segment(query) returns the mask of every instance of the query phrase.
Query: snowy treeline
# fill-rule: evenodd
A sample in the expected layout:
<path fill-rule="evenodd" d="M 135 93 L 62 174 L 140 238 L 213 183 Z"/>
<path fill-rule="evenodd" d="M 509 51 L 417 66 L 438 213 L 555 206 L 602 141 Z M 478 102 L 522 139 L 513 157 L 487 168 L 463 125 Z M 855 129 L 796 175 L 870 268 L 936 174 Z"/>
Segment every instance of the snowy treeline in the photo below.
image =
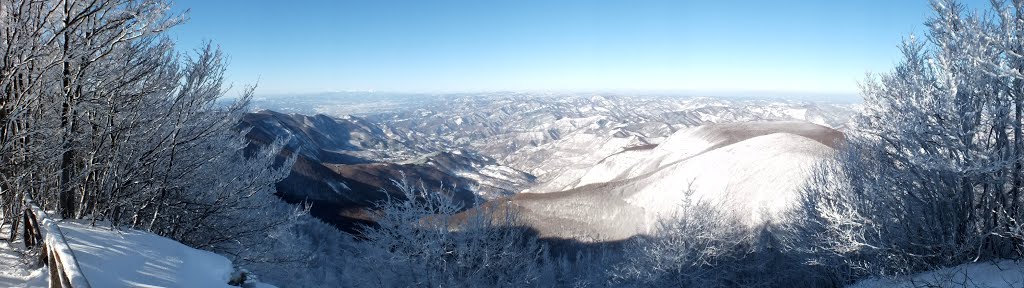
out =
<path fill-rule="evenodd" d="M 333 262 L 319 264 L 327 282 L 302 282 L 301 286 L 329 286 L 333 283 L 343 283 L 360 287 L 776 287 L 792 285 L 799 287 L 828 287 L 841 285 L 833 279 L 831 270 L 806 264 L 807 255 L 800 252 L 799 236 L 792 227 L 767 223 L 753 227 L 745 224 L 741 218 L 706 203 L 688 199 L 675 217 L 664 220 L 658 233 L 626 240 L 620 243 L 582 243 L 570 241 L 562 243 L 552 239 L 537 239 L 534 232 L 520 226 L 519 213 L 499 204 L 487 204 L 473 213 L 459 213 L 459 204 L 443 194 L 426 192 L 433 189 L 395 180 L 394 189 L 413 201 L 394 199 L 380 203 L 378 224 L 365 227 L 362 239 L 337 243 L 346 249 L 327 253 L 338 253 Z"/>
<path fill-rule="evenodd" d="M 182 22 L 183 15 L 170 15 L 169 2 L 156 0 L 60 1 L 0 0 L 0 155 L 0 220 L 9 227 L 4 236 L 10 240 L 17 230 L 23 196 L 28 195 L 62 218 L 91 219 L 116 226 L 148 230 L 193 246 L 233 255 L 241 259 L 260 259 L 252 247 L 265 247 L 274 240 L 267 237 L 286 227 L 298 213 L 275 199 L 273 185 L 289 171 L 291 159 L 279 159 L 277 148 L 243 151 L 247 143 L 243 132 L 234 130 L 252 93 L 246 89 L 235 102 L 225 105 L 216 103 L 224 94 L 224 56 L 211 44 L 189 53 L 179 53 L 164 31 Z"/>

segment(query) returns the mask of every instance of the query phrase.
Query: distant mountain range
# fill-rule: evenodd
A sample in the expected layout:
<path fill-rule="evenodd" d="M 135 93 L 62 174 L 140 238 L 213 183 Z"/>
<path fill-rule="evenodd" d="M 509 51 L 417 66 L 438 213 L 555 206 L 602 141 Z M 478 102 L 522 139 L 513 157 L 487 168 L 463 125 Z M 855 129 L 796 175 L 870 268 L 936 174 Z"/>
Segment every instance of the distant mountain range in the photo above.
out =
<path fill-rule="evenodd" d="M 427 152 L 406 142 L 393 140 L 376 125 L 359 118 L 334 119 L 323 115 L 309 116 L 294 114 L 289 115 L 265 110 L 248 114 L 242 120 L 241 129 L 250 129 L 248 137 L 254 145 L 267 145 L 280 137 L 288 140 L 281 156 L 285 157 L 297 154 L 291 174 L 277 185 L 279 196 L 291 203 L 312 203 L 311 214 L 352 233 L 358 223 L 369 223 L 368 209 L 376 202 L 391 197 L 404 197 L 393 189 L 390 181 L 405 179 L 422 186 L 450 193 L 453 198 L 468 207 L 482 201 L 479 195 L 511 195 L 519 187 L 532 182 L 535 177 L 497 164 L 494 160 L 469 151 L 453 150 L 438 152 Z"/>
<path fill-rule="evenodd" d="M 672 211 L 668 207 L 680 199 L 680 180 L 700 184 L 694 195 L 734 199 L 734 205 L 760 204 L 742 209 L 761 210 L 774 202 L 753 201 L 765 197 L 776 201 L 800 182 L 799 170 L 825 156 L 840 136 L 856 109 L 855 104 L 778 100 L 730 100 L 724 99 L 597 95 L 538 95 L 503 93 L 496 94 L 425 96 L 397 96 L 333 99 L 288 102 L 284 101 L 256 101 L 255 106 L 268 109 L 246 115 L 241 124 L 255 145 L 264 145 L 280 137 L 289 141 L 283 155 L 299 154 L 291 175 L 278 185 L 279 194 L 288 202 L 312 202 L 312 214 L 349 232 L 359 223 L 372 223 L 372 204 L 387 197 L 383 191 L 396 192 L 389 181 L 402 178 L 430 187 L 441 188 L 469 208 L 481 202 L 500 198 L 528 212 L 526 219 L 546 236 L 587 240 L 617 239 L 649 231 L 654 221 Z M 620 211 L 617 220 L 596 224 L 607 211 Z M 740 187 L 769 184 L 770 188 L 756 193 Z M 274 111 L 314 111 L 325 113 L 312 116 Z M 567 220 L 579 223 L 562 226 Z"/>

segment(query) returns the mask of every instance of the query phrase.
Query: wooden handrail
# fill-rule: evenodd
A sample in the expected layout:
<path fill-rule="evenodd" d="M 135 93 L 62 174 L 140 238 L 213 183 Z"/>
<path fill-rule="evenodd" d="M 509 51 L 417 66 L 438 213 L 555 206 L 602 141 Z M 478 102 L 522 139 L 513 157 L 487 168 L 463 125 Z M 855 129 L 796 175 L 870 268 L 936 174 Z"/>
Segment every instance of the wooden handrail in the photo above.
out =
<path fill-rule="evenodd" d="M 39 261 L 47 266 L 50 274 L 49 281 L 49 287 L 56 288 L 89 288 L 90 286 L 83 273 L 70 247 L 56 222 L 49 218 L 45 212 L 36 205 L 27 195 L 24 202 L 23 224 L 22 228 L 24 243 L 27 248 L 40 247 Z"/>

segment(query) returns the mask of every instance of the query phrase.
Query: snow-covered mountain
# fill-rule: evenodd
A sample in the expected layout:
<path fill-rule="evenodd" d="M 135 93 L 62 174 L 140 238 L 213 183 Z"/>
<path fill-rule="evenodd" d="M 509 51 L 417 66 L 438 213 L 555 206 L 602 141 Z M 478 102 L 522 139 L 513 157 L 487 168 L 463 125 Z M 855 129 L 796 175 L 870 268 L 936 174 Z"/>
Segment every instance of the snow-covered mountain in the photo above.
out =
<path fill-rule="evenodd" d="M 533 176 L 499 164 L 495 160 L 471 151 L 454 149 L 434 150 L 419 147 L 413 142 L 391 137 L 376 124 L 357 117 L 331 118 L 323 115 L 311 116 L 263 111 L 247 114 L 240 125 L 240 129 L 249 129 L 248 138 L 257 145 L 267 145 L 277 139 L 287 140 L 281 158 L 295 156 L 296 161 L 289 176 L 277 184 L 279 195 L 289 203 L 312 202 L 311 214 L 352 232 L 356 223 L 366 223 L 369 219 L 367 208 L 372 207 L 375 202 L 389 197 L 384 191 L 392 193 L 392 197 L 403 197 L 393 191 L 390 181 L 405 179 L 422 186 L 444 191 L 468 207 L 481 201 L 480 197 L 510 195 L 533 181 Z"/>
<path fill-rule="evenodd" d="M 660 143 L 668 136 L 681 129 L 709 123 L 723 123 L 762 120 L 801 120 L 841 129 L 851 115 L 848 106 L 799 102 L 786 102 L 759 100 L 687 99 L 632 96 L 608 96 L 546 97 L 514 95 L 506 97 L 442 100 L 440 104 L 404 112 L 379 113 L 366 117 L 382 123 L 397 135 L 410 139 L 429 139 L 447 147 L 471 148 L 491 157 L 508 166 L 530 173 L 545 183 L 567 168 L 588 168 L 609 154 L 626 148 Z"/>
<path fill-rule="evenodd" d="M 292 201 L 312 200 L 318 216 L 332 222 L 368 219 L 366 208 L 384 195 L 379 190 L 389 188 L 392 177 L 425 182 L 427 187 L 454 186 L 452 193 L 464 201 L 510 199 L 526 211 L 547 211 L 531 215 L 538 226 L 574 221 L 598 225 L 537 227 L 544 235 L 593 239 L 617 239 L 648 231 L 656 220 L 670 212 L 682 193 L 670 193 L 693 183 L 695 197 L 731 199 L 744 209 L 757 211 L 781 205 L 782 195 L 800 183 L 800 170 L 827 154 L 856 110 L 853 105 L 787 100 L 692 98 L 596 94 L 542 95 L 514 93 L 450 95 L 391 95 L 331 98 L 324 95 L 311 96 L 319 101 L 256 101 L 256 107 L 302 112 L 327 112 L 313 116 L 262 111 L 247 116 L 242 127 L 252 127 L 250 138 L 265 144 L 278 137 L 289 138 L 286 153 L 300 153 L 292 175 L 278 186 L 283 195 Z M 748 191 L 748 187 L 769 187 L 761 194 Z"/>
<path fill-rule="evenodd" d="M 507 199 L 504 203 L 520 210 L 524 221 L 543 236 L 591 241 L 619 240 L 654 231 L 659 221 L 674 216 L 688 201 L 703 202 L 736 214 L 749 224 L 756 225 L 772 219 L 792 205 L 809 170 L 814 164 L 828 156 L 844 136 L 836 130 L 807 122 L 777 121 L 773 122 L 748 122 L 705 125 L 676 132 L 661 145 L 628 150 L 608 156 L 590 169 L 581 173 L 569 169 L 568 176 L 558 176 L 560 188 L 549 183 L 540 187 L 554 190 L 541 193 L 522 193 Z"/>

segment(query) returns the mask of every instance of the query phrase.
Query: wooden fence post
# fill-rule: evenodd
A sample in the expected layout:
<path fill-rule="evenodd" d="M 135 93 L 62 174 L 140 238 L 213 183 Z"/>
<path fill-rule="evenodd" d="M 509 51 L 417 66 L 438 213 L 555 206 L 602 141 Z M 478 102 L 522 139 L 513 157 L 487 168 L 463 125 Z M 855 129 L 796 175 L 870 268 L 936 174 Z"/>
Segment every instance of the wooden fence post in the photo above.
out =
<path fill-rule="evenodd" d="M 31 199 L 26 195 L 24 202 L 25 209 L 23 214 L 22 235 L 26 248 L 40 247 L 39 262 L 49 267 L 49 287 L 62 288 L 89 288 L 90 286 L 74 256 L 69 245 L 60 229 L 54 221 L 48 218 L 45 212 L 33 203 Z"/>

